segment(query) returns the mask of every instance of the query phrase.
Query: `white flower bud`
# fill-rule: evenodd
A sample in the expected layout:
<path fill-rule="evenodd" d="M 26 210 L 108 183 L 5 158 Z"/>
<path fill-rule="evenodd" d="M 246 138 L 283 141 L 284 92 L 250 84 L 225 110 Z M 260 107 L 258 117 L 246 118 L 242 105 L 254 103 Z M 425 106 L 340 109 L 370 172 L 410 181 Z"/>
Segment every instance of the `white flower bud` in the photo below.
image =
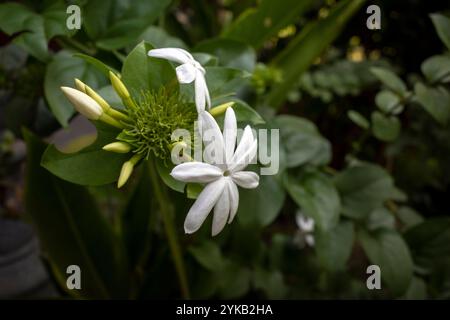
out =
<path fill-rule="evenodd" d="M 73 88 L 67 87 L 61 87 L 61 89 L 67 98 L 73 105 L 76 110 L 87 118 L 93 120 L 97 120 L 103 115 L 103 110 L 99 104 L 93 99 L 86 94 L 80 91 Z"/>

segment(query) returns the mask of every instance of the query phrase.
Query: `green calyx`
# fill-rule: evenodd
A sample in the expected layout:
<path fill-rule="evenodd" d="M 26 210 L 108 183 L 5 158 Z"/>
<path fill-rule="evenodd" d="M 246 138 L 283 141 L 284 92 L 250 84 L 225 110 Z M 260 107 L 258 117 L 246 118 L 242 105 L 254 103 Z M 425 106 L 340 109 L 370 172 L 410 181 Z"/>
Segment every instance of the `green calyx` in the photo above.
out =
<path fill-rule="evenodd" d="M 148 159 L 152 152 L 157 157 L 165 160 L 170 158 L 171 134 L 177 129 L 186 129 L 193 133 L 194 122 L 197 118 L 195 107 L 190 103 L 185 102 L 178 94 L 169 93 L 166 89 L 162 88 L 158 91 L 150 92 L 143 92 L 139 101 L 133 105 L 127 106 L 127 111 L 129 120 L 126 124 L 124 129 L 116 139 L 131 144 L 133 152 L 142 155 L 143 158 Z"/>

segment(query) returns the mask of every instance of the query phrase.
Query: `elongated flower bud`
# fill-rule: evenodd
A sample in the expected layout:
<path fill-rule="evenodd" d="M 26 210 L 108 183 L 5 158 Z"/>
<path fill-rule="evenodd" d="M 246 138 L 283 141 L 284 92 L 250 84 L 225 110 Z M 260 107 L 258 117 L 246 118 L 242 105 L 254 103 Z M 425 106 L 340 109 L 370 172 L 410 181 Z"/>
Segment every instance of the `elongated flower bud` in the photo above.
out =
<path fill-rule="evenodd" d="M 113 87 L 119 96 L 123 99 L 129 98 L 130 96 L 129 92 L 128 90 L 120 79 L 111 71 L 109 73 L 111 83 Z"/>
<path fill-rule="evenodd" d="M 120 188 L 127 182 L 133 171 L 136 164 L 142 157 L 140 154 L 135 154 L 131 159 L 125 162 L 122 166 L 119 178 L 117 183 L 117 187 Z"/>
<path fill-rule="evenodd" d="M 109 104 L 98 94 L 91 88 L 87 85 L 85 85 L 85 93 L 88 95 L 98 103 L 102 108 L 105 112 L 108 112 L 111 108 Z"/>
<path fill-rule="evenodd" d="M 103 110 L 99 104 L 93 99 L 86 94 L 80 91 L 73 88 L 67 87 L 61 87 L 61 89 L 67 98 L 78 112 L 83 115 L 89 119 L 93 120 L 97 120 L 103 115 Z"/>
<path fill-rule="evenodd" d="M 86 93 L 86 85 L 80 80 L 76 78 L 75 79 L 75 85 L 78 90 L 84 93 Z"/>
<path fill-rule="evenodd" d="M 224 113 L 227 109 L 235 104 L 235 102 L 228 102 L 223 104 L 222 104 L 209 110 L 210 114 L 215 117 Z"/>
<path fill-rule="evenodd" d="M 121 99 L 125 106 L 130 107 L 135 107 L 135 104 L 132 99 L 128 90 L 121 80 L 120 80 L 118 76 L 116 75 L 111 71 L 109 73 L 111 83 L 114 89 Z"/>
<path fill-rule="evenodd" d="M 131 149 L 131 148 L 130 144 L 123 142 L 114 142 L 109 144 L 108 144 L 103 147 L 103 150 L 112 152 L 121 153 L 128 153 Z"/>

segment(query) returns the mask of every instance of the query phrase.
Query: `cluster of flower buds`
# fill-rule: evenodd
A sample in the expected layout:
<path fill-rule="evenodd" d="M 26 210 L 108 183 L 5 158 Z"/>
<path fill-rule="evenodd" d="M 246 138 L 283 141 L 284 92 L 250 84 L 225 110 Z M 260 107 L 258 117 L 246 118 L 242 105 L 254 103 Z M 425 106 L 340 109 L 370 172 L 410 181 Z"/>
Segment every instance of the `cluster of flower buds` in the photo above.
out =
<path fill-rule="evenodd" d="M 100 121 L 120 129 L 124 129 L 126 123 L 130 121 L 129 117 L 124 113 L 112 107 L 93 89 L 79 79 L 75 79 L 75 84 L 76 88 L 64 87 L 60 87 L 67 98 L 78 112 L 90 120 Z M 112 86 L 126 107 L 136 104 L 132 99 L 126 87 L 117 75 L 110 71 L 109 75 Z M 118 188 L 122 187 L 126 183 L 132 172 L 134 167 L 143 156 L 136 154 L 123 164 L 117 184 Z M 131 145 L 125 142 L 117 141 L 104 146 L 103 150 L 111 152 L 122 153 L 129 153 L 132 149 Z"/>

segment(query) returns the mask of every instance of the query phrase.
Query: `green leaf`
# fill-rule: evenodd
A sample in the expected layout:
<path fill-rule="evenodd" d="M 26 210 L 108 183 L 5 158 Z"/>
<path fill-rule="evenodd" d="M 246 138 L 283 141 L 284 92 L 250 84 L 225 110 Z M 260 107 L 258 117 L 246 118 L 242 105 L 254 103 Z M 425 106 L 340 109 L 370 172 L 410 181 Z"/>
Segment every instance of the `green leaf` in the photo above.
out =
<path fill-rule="evenodd" d="M 387 209 L 383 207 L 381 207 L 373 210 L 369 215 L 366 222 L 366 226 L 368 230 L 372 231 L 376 230 L 380 228 L 391 229 L 395 229 L 395 219 L 393 214 Z"/>
<path fill-rule="evenodd" d="M 244 295 L 249 291 L 250 285 L 251 274 L 249 269 L 241 266 L 235 262 L 227 259 L 221 270 L 216 276 L 219 280 L 219 296 L 223 299 L 235 299 Z"/>
<path fill-rule="evenodd" d="M 283 75 L 283 81 L 273 87 L 267 98 L 267 105 L 277 108 L 280 107 L 287 97 L 288 93 L 297 82 L 303 72 L 305 72 L 319 55 L 328 47 L 341 32 L 342 29 L 350 18 L 355 14 L 365 1 L 363 0 L 345 0 L 339 2 L 330 12 L 326 18 L 312 22 L 303 28 L 301 32 L 296 37 L 290 41 L 289 45 L 276 56 L 270 66 L 280 69 Z"/>
<path fill-rule="evenodd" d="M 425 60 L 421 65 L 421 69 L 426 78 L 427 78 L 428 82 L 432 84 L 442 82 L 440 83 L 445 83 L 450 81 L 450 56 L 446 55 L 435 55 Z"/>
<path fill-rule="evenodd" d="M 360 219 L 365 217 L 374 209 L 382 206 L 383 202 L 391 197 L 395 189 L 392 177 L 382 168 L 377 165 L 369 164 L 362 164 L 350 167 L 339 173 L 335 176 L 334 181 L 342 200 L 342 210 L 343 214 L 349 217 Z"/>
<path fill-rule="evenodd" d="M 338 192 L 330 179 L 326 176 L 318 172 L 307 172 L 297 177 L 290 175 L 285 175 L 284 184 L 289 194 L 296 203 L 303 211 L 305 215 L 314 219 L 316 226 L 322 230 L 327 231 L 333 228 L 337 223 L 339 218 L 339 214 L 341 210 L 341 203 Z"/>
<path fill-rule="evenodd" d="M 186 44 L 180 39 L 169 35 L 164 29 L 154 26 L 150 26 L 140 35 L 139 35 L 137 39 L 139 42 L 144 41 L 150 43 L 157 48 L 173 47 L 187 49 Z"/>
<path fill-rule="evenodd" d="M 170 174 L 170 173 L 174 166 L 172 163 L 166 164 L 163 160 L 159 159 L 157 159 L 156 164 L 156 168 L 160 177 L 167 186 L 176 191 L 179 192 L 183 193 L 186 185 L 186 183 L 177 180 L 173 178 Z"/>
<path fill-rule="evenodd" d="M 393 116 L 386 116 L 379 111 L 375 111 L 371 114 L 372 126 L 372 131 L 375 137 L 383 141 L 389 142 L 394 140 L 398 137 L 401 128 L 401 124 L 397 117 Z"/>
<path fill-rule="evenodd" d="M 128 277 L 126 269 L 126 257 L 122 246 L 105 219 L 98 210 L 95 202 L 85 189 L 58 179 L 40 166 L 40 160 L 46 146 L 26 129 L 23 133 L 27 144 L 27 164 L 25 198 L 27 213 L 32 219 L 38 233 L 40 241 L 45 251 L 56 278 L 60 283 L 62 288 L 67 288 L 66 283 L 67 275 L 66 271 L 67 267 L 74 264 L 81 267 L 81 290 L 67 290 L 71 295 L 87 299 L 126 298 L 128 291 Z"/>
<path fill-rule="evenodd" d="M 370 124 L 368 120 L 360 113 L 354 110 L 350 110 L 347 112 L 347 116 L 351 119 L 350 120 L 360 127 L 364 129 L 368 129 L 370 126 Z"/>
<path fill-rule="evenodd" d="M 288 115 L 283 115 L 276 117 L 274 126 L 280 128 L 280 138 L 286 151 L 286 162 L 288 168 L 295 167 L 308 163 L 319 165 L 327 164 L 331 159 L 331 146 L 329 142 L 321 136 L 318 130 L 314 124 L 306 119 Z"/>
<path fill-rule="evenodd" d="M 70 182 L 82 185 L 96 186 L 111 183 L 117 180 L 123 163 L 128 160 L 131 156 L 130 154 L 121 154 L 102 150 L 103 146 L 114 141 L 118 133 L 117 129 L 113 128 L 101 123 L 96 122 L 97 132 L 97 138 L 93 144 L 75 153 L 63 153 L 57 149 L 54 145 L 50 145 L 45 152 L 42 159 L 42 166 L 60 178 Z"/>
<path fill-rule="evenodd" d="M 431 14 L 430 16 L 434 26 L 441 40 L 447 47 L 450 51 L 450 18 L 444 15 L 437 13 L 435 14 Z"/>
<path fill-rule="evenodd" d="M 0 29 L 9 35 L 16 33 L 23 32 L 14 37 L 13 42 L 25 49 L 29 53 L 43 62 L 47 62 L 50 58 L 48 50 L 47 43 L 56 35 L 70 34 L 66 26 L 67 15 L 65 11 L 65 6 L 60 1 L 48 7 L 40 14 L 34 12 L 24 5 L 16 3 L 8 3 L 0 4 Z"/>
<path fill-rule="evenodd" d="M 413 277 L 411 283 L 402 299 L 411 300 L 423 300 L 427 299 L 427 286 L 424 280 L 420 278 L 416 277 Z"/>
<path fill-rule="evenodd" d="M 217 244 L 211 241 L 203 241 L 199 244 L 194 246 L 190 246 L 188 250 L 192 254 L 199 264 L 208 270 L 215 272 L 219 270 L 223 267 L 224 261 L 221 251 Z"/>
<path fill-rule="evenodd" d="M 443 217 L 441 218 L 435 218 L 429 219 L 407 230 L 405 234 L 405 238 L 413 253 L 415 259 L 425 260 L 434 259 L 445 257 L 450 255 L 450 218 Z"/>
<path fill-rule="evenodd" d="M 121 99 L 118 95 L 117 93 L 112 86 L 113 85 L 107 85 L 95 91 L 104 99 L 104 100 L 108 102 L 108 104 L 114 108 L 121 110 L 124 110 L 125 108 Z"/>
<path fill-rule="evenodd" d="M 354 236 L 354 232 L 353 223 L 349 221 L 340 222 L 340 223 L 330 230 L 327 231 L 317 230 L 314 235 L 316 253 L 322 267 L 329 271 L 333 271 L 333 272 L 345 270 L 346 263 L 349 258 L 352 251 Z"/>
<path fill-rule="evenodd" d="M 253 125 L 260 125 L 265 124 L 264 120 L 255 109 L 254 109 L 245 102 L 237 98 L 233 97 L 234 98 L 228 98 L 223 100 L 224 103 L 234 101 L 235 103 L 232 107 L 235 113 L 237 121 L 244 123 L 249 123 Z M 220 116 L 215 117 L 216 121 L 221 125 L 224 120 L 225 114 L 221 114 Z M 218 104 L 220 103 L 215 103 Z"/>
<path fill-rule="evenodd" d="M 377 105 L 380 110 L 384 113 L 389 114 L 398 114 L 402 112 L 404 108 L 404 107 L 401 103 L 400 98 L 396 94 L 391 91 L 387 90 L 383 90 L 379 92 L 378 92 L 375 98 L 376 105 Z"/>
<path fill-rule="evenodd" d="M 373 233 L 368 233 L 362 230 L 358 233 L 358 237 L 365 252 L 371 263 L 379 266 L 381 270 L 381 281 L 386 284 L 394 296 L 400 296 L 407 290 L 411 282 L 413 274 L 413 264 L 408 247 L 400 235 L 393 231 L 380 229 Z"/>
<path fill-rule="evenodd" d="M 282 187 L 277 180 L 273 176 L 261 175 L 259 185 L 256 189 L 240 189 L 239 192 L 240 201 L 237 216 L 238 221 L 241 225 L 248 226 L 254 226 L 254 225 L 263 227 L 267 226 L 273 222 L 279 214 L 284 202 L 285 197 L 285 193 Z M 270 197 L 266 196 L 270 194 Z"/>
<path fill-rule="evenodd" d="M 109 72 L 112 71 L 116 74 L 120 73 L 115 69 L 107 65 L 101 61 L 91 56 L 80 53 L 76 53 L 72 56 L 80 58 L 84 60 L 88 63 L 95 67 L 96 67 L 97 70 L 101 72 L 109 79 Z"/>
<path fill-rule="evenodd" d="M 448 123 L 450 116 L 450 94 L 445 88 L 440 86 L 435 88 L 428 87 L 421 83 L 417 83 L 415 86 L 415 92 L 417 100 L 430 115 L 438 122 L 443 125 L 445 125 Z"/>
<path fill-rule="evenodd" d="M 60 87 L 65 86 L 74 87 L 74 78 L 78 78 L 93 88 L 97 88 L 106 83 L 106 79 L 97 71 L 93 67 L 88 65 L 84 60 L 73 57 L 68 51 L 60 51 L 47 66 L 44 82 L 44 86 L 45 96 L 49 104 L 51 111 L 62 126 L 67 126 L 68 121 L 75 112 L 74 108 L 61 91 Z"/>
<path fill-rule="evenodd" d="M 165 13 L 164 11 L 170 3 L 170 0 L 151 1 L 143 1 L 139 2 L 116 0 L 106 0 L 101 2 L 89 1 L 83 9 L 83 25 L 89 37 L 96 40 L 97 47 L 107 50 L 114 50 L 122 48 L 133 43 L 138 36 L 160 16 Z"/>
<path fill-rule="evenodd" d="M 142 42 L 133 49 L 127 57 L 124 62 L 122 70 L 122 77 L 121 79 L 135 99 L 139 99 L 142 91 L 159 90 L 162 86 L 173 85 L 179 86 L 174 69 L 167 60 L 163 59 L 149 57 L 147 53 L 154 47 L 148 43 Z"/>
<path fill-rule="evenodd" d="M 153 200 L 151 196 L 151 189 L 152 189 L 148 165 L 145 164 L 141 173 L 141 177 L 130 198 L 129 199 L 122 216 L 122 226 L 123 238 L 127 249 L 130 265 L 134 270 L 136 267 L 143 268 L 150 250 L 151 224 L 154 223 L 155 215 L 152 215 L 153 204 Z"/>
<path fill-rule="evenodd" d="M 424 221 L 424 218 L 417 212 L 411 208 L 404 206 L 398 210 L 396 215 L 403 225 L 401 230 L 405 231 L 412 227 L 416 226 Z"/>
<path fill-rule="evenodd" d="M 248 81 L 250 75 L 240 70 L 231 68 L 217 67 L 206 67 L 206 81 L 209 89 L 210 95 L 212 100 L 224 97 L 235 95 L 239 89 L 241 89 Z M 212 102 L 215 106 L 217 103 Z M 190 85 L 191 89 L 194 86 Z"/>
<path fill-rule="evenodd" d="M 283 299 L 287 292 L 287 287 L 284 282 L 282 273 L 277 270 L 272 271 L 266 270 L 258 266 L 254 271 L 252 276 L 252 280 L 254 288 L 258 289 L 263 291 L 268 299 Z"/>
<path fill-rule="evenodd" d="M 222 39 L 210 39 L 197 44 L 193 51 L 209 53 L 219 58 L 219 63 L 223 66 L 244 70 L 250 72 L 252 72 L 255 66 L 256 60 L 256 54 L 253 48 L 246 44 L 235 40 L 227 39 Z"/>
<path fill-rule="evenodd" d="M 407 91 L 407 88 L 405 84 L 396 74 L 389 70 L 385 68 L 377 67 L 373 67 L 369 69 L 384 85 L 396 93 L 401 96 L 405 95 Z"/>
<path fill-rule="evenodd" d="M 282 0 L 275 2 L 271 0 L 262 0 L 257 8 L 250 8 L 245 11 L 227 28 L 222 33 L 222 37 L 238 40 L 253 46 L 258 49 L 263 45 L 265 41 L 276 35 L 278 31 L 291 23 L 295 23 L 304 12 L 312 6 L 313 1 Z"/>

